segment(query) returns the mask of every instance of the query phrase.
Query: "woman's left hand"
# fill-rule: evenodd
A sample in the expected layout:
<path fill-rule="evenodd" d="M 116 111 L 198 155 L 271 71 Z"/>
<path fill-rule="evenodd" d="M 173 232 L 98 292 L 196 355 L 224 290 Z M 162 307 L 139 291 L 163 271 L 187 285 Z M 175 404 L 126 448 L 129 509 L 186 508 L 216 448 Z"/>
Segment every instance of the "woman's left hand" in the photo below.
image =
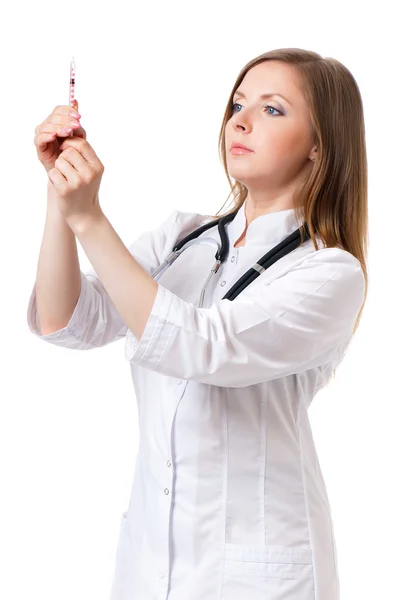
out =
<path fill-rule="evenodd" d="M 83 138 L 72 137 L 65 140 L 60 147 L 62 152 L 54 163 L 55 167 L 48 171 L 48 177 L 55 187 L 58 198 L 59 209 L 72 229 L 77 227 L 84 222 L 85 223 L 93 217 L 97 218 L 103 215 L 99 202 L 98 194 L 104 167 L 89 143 Z"/>

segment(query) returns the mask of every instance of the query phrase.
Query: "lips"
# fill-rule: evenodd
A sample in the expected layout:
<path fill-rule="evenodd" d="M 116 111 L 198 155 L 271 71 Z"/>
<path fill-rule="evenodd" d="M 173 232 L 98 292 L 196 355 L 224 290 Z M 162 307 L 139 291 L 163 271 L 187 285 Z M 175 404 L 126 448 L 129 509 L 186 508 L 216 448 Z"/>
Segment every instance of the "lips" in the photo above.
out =
<path fill-rule="evenodd" d="M 244 150 L 253 152 L 254 151 L 243 144 L 239 142 L 233 142 L 231 145 L 230 150 L 231 150 L 234 148 L 240 148 Z"/>

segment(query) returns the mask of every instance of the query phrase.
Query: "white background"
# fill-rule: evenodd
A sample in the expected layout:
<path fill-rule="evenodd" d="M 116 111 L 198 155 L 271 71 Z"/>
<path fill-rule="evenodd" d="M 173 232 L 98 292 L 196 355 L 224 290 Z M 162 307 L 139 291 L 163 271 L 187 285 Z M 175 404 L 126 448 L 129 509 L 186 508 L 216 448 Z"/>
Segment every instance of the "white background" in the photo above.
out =
<path fill-rule="evenodd" d="M 338 59 L 351 70 L 360 88 L 364 104 L 369 173 L 370 254 L 369 258 L 370 292 L 361 325 L 337 374 L 336 380 L 319 393 L 310 409 L 313 433 L 329 495 L 337 543 L 342 600 L 390 598 L 397 596 L 397 430 L 396 349 L 397 323 L 396 233 L 397 215 L 397 45 L 391 3 L 222 1 L 125 3 L 113 2 L 24 2 L 1 9 L 2 92 L 1 97 L 1 230 L 0 537 L 0 597 L 5 600 L 36 598 L 43 600 L 108 600 L 121 513 L 127 508 L 138 438 L 135 396 L 122 341 L 89 352 L 71 351 L 41 341 L 28 330 L 26 312 L 34 282 L 45 217 L 47 176 L 37 158 L 33 142 L 35 128 L 60 104 L 68 105 L 70 59 L 76 59 L 76 96 L 87 137 L 105 167 L 99 198 L 104 212 L 126 245 L 165 219 L 173 209 L 215 214 L 223 205 L 230 189 L 218 156 L 218 135 L 227 100 L 239 70 L 252 58 L 274 48 L 299 47 Z M 91 266 L 78 243 L 81 270 Z"/>

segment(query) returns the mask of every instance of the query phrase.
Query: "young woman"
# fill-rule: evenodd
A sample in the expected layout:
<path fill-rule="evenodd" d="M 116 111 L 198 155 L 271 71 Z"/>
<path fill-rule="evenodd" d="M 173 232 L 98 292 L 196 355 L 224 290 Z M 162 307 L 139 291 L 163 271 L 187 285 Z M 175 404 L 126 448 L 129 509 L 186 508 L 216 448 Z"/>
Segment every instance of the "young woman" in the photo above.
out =
<path fill-rule="evenodd" d="M 352 75 L 339 61 L 299 49 L 281 49 L 265 53 L 249 62 L 239 73 L 228 101 L 220 133 L 220 152 L 233 197 L 233 207 L 221 217 L 174 210 L 164 222 L 125 247 L 102 211 L 97 198 L 103 167 L 78 124 L 72 139 L 59 140 L 72 107 L 58 107 L 36 131 L 36 146 L 49 178 L 48 216 L 34 289 L 29 302 L 28 320 L 31 331 L 46 342 L 72 349 L 93 349 L 125 337 L 125 357 L 130 366 L 139 409 L 140 441 L 128 509 L 122 514 L 111 600 L 339 600 L 339 584 L 336 551 L 330 508 L 307 413 L 314 396 L 331 379 L 357 328 L 367 292 L 367 170 L 363 111 L 360 93 Z M 76 250 L 76 236 L 94 267 L 84 274 L 80 271 Z M 175 261 L 170 254 L 185 237 L 204 225 L 208 225 L 189 241 Z M 236 285 L 247 271 L 245 285 Z M 44 140 L 52 132 L 54 141 Z"/>

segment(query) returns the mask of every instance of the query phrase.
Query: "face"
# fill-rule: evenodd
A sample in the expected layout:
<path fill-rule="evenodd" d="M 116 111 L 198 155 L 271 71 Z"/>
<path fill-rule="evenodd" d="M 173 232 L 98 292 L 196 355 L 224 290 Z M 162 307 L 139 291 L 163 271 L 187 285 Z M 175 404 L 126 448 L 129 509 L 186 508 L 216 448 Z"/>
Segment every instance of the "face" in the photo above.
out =
<path fill-rule="evenodd" d="M 232 116 L 227 123 L 225 131 L 226 155 L 228 171 L 231 177 L 245 185 L 251 193 L 264 191 L 280 193 L 287 189 L 293 189 L 312 169 L 314 164 L 310 157 L 315 156 L 309 110 L 301 90 L 298 75 L 291 66 L 275 60 L 260 63 L 247 72 L 233 98 Z M 230 147 L 233 142 L 240 142 L 254 151 L 246 154 L 231 154 Z M 272 97 L 262 99 L 261 94 L 274 93 Z"/>

